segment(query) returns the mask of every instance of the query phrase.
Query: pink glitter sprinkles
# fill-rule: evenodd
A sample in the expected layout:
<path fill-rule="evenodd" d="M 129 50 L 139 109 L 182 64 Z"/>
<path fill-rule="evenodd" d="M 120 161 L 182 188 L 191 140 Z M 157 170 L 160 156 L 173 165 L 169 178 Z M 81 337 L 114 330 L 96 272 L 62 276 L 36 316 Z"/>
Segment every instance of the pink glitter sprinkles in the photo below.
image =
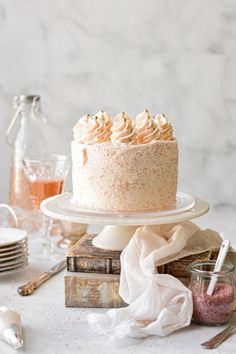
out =
<path fill-rule="evenodd" d="M 215 287 L 213 295 L 206 294 L 207 286 L 203 289 L 201 289 L 198 287 L 192 287 L 193 305 L 193 320 L 200 323 L 211 324 L 215 325 L 224 323 L 230 318 L 234 310 L 234 293 L 232 285 L 222 283 L 218 283 Z"/>

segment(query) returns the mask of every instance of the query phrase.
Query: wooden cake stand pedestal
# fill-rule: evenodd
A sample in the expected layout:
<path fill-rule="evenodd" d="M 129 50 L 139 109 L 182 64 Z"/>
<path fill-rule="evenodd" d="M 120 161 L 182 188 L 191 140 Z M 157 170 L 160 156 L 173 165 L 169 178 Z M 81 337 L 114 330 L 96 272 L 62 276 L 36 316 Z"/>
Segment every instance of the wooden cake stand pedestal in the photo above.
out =
<path fill-rule="evenodd" d="M 67 271 L 65 275 L 65 305 L 69 307 L 120 307 L 125 305 L 119 295 L 120 255 L 122 250 L 126 246 L 133 235 L 137 227 L 141 225 L 149 225 L 175 223 L 191 220 L 207 213 L 209 209 L 209 203 L 203 200 L 181 193 L 177 193 L 177 201 L 175 209 L 161 212 L 146 212 L 116 213 L 99 211 L 81 210 L 72 207 L 70 201 L 72 196 L 70 192 L 50 198 L 44 200 L 41 204 L 41 209 L 44 214 L 54 219 L 72 222 L 88 224 L 101 224 L 106 225 L 99 235 L 91 235 L 87 234 L 80 239 L 67 253 Z M 180 260 L 158 268 L 158 273 L 167 273 L 186 280 L 187 275 L 186 270 L 186 265 L 192 261 L 197 260 L 209 260 L 211 254 L 207 252 L 204 254 Z"/>

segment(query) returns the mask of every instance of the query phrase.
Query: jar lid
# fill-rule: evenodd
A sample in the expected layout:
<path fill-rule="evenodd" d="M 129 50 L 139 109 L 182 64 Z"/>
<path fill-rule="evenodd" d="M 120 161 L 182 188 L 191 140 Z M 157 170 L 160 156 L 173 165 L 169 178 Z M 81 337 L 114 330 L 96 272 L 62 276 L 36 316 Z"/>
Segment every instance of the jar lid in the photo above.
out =
<path fill-rule="evenodd" d="M 13 105 L 15 109 L 16 109 L 21 106 L 25 106 L 32 105 L 39 106 L 40 102 L 40 96 L 38 95 L 17 95 L 13 97 Z"/>

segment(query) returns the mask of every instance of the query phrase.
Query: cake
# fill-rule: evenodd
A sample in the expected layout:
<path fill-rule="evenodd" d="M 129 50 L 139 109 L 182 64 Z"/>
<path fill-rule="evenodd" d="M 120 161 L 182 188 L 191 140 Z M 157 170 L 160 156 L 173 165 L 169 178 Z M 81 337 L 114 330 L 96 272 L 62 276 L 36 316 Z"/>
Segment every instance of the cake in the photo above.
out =
<path fill-rule="evenodd" d="M 72 204 L 81 208 L 96 210 L 116 211 L 155 210 L 166 210 L 175 207 L 178 177 L 178 149 L 177 142 L 173 135 L 173 130 L 170 122 L 162 113 L 154 117 L 146 110 L 137 115 L 135 122 L 123 112 L 117 115 L 113 121 L 107 113 L 102 111 L 93 116 L 87 115 L 81 118 L 74 128 L 74 139 L 72 143 L 72 177 L 73 191 Z"/>

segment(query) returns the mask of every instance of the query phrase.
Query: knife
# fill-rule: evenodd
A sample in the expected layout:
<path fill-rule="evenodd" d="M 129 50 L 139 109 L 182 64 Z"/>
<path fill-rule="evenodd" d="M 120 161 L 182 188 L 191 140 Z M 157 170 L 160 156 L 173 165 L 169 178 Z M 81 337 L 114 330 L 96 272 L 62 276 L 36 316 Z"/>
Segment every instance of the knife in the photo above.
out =
<path fill-rule="evenodd" d="M 217 347 L 225 340 L 235 331 L 236 327 L 236 320 L 233 320 L 235 321 L 228 326 L 222 331 L 207 341 L 201 344 L 202 347 L 206 349 L 213 349 Z"/>
<path fill-rule="evenodd" d="M 40 286 L 46 281 L 61 271 L 66 267 L 66 262 L 67 261 L 63 260 L 53 267 L 52 267 L 50 271 L 42 273 L 37 277 L 32 280 L 31 280 L 24 285 L 19 287 L 18 287 L 17 291 L 19 295 L 24 296 L 30 295 Z"/>

